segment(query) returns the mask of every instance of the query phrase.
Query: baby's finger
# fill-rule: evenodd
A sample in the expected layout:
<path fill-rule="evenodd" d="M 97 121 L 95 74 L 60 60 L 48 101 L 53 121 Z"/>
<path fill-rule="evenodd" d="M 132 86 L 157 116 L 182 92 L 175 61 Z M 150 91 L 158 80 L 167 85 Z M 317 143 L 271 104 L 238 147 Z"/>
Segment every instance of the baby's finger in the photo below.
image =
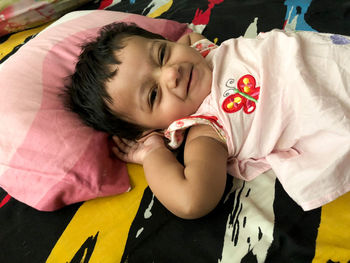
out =
<path fill-rule="evenodd" d="M 124 144 L 128 145 L 130 147 L 134 146 L 136 143 L 134 140 L 129 140 L 124 138 L 120 139 L 122 140 Z"/>
<path fill-rule="evenodd" d="M 117 156 L 116 157 L 123 161 L 127 162 L 126 158 L 127 154 L 126 154 L 121 151 L 120 150 L 118 147 L 112 147 L 112 149 L 113 153 Z"/>
<path fill-rule="evenodd" d="M 121 140 L 118 136 L 113 136 L 112 138 L 115 143 L 118 144 L 122 141 Z"/>
<path fill-rule="evenodd" d="M 130 146 L 123 141 L 123 140 L 118 137 L 114 136 L 116 137 L 113 137 L 113 139 L 115 143 L 115 145 L 118 149 L 120 151 L 124 153 L 126 153 L 130 150 Z"/>
<path fill-rule="evenodd" d="M 117 136 L 113 136 L 113 139 L 115 143 L 119 145 L 124 144 L 130 147 L 133 147 L 131 146 L 135 145 L 136 142 L 132 140 L 129 140 L 124 138 L 120 138 Z"/>

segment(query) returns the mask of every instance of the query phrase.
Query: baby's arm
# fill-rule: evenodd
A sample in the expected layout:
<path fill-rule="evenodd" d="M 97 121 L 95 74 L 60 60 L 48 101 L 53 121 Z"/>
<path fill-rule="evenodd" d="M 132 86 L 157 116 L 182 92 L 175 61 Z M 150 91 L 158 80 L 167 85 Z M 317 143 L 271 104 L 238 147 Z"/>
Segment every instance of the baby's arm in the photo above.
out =
<path fill-rule="evenodd" d="M 180 217 L 188 219 L 198 218 L 205 215 L 215 208 L 219 202 L 224 191 L 226 180 L 226 173 L 227 151 L 225 146 L 220 142 L 212 137 L 217 136 L 214 130 L 210 127 L 206 125 L 195 126 L 190 129 L 186 142 L 184 152 L 184 166 L 179 163 L 171 152 L 166 148 L 159 148 L 144 159 L 144 166 L 146 177 L 151 189 L 163 205 L 174 214 Z"/>
<path fill-rule="evenodd" d="M 187 137 L 184 153 L 184 165 L 179 163 L 172 152 L 163 144 L 159 143 L 159 140 L 151 143 L 146 141 L 145 144 L 146 150 L 135 151 L 136 154 L 142 152 L 142 156 L 133 156 L 139 160 L 134 160 L 143 164 L 144 169 L 147 181 L 151 189 L 160 202 L 169 210 L 177 216 L 188 219 L 198 218 L 205 215 L 215 208 L 221 198 L 224 191 L 226 180 L 226 173 L 227 151 L 226 147 L 211 127 L 206 125 L 199 125 L 191 128 Z M 116 151 L 116 155 L 120 158 L 129 161 L 125 154 Z M 129 150 L 129 158 L 133 157 Z M 124 152 L 128 151 L 124 147 Z"/>
<path fill-rule="evenodd" d="M 192 45 L 198 41 L 202 39 L 204 39 L 206 38 L 202 35 L 201 34 L 192 32 L 192 33 L 187 34 L 181 37 L 177 40 L 177 43 L 184 44 L 191 46 Z"/>

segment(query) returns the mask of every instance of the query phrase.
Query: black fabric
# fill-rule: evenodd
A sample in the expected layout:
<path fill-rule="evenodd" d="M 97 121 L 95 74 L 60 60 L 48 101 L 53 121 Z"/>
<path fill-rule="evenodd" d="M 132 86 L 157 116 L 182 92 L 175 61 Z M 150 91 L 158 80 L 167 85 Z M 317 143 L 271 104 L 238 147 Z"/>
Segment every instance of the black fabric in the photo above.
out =
<path fill-rule="evenodd" d="M 277 179 L 275 186 L 275 199 L 274 203 L 275 223 L 273 241 L 268 251 L 268 254 L 266 258 L 266 262 L 277 263 L 283 262 L 296 263 L 312 262 L 314 257 L 317 233 L 320 222 L 321 212 L 321 208 L 320 208 L 305 212 L 287 195 L 279 181 Z"/>
<path fill-rule="evenodd" d="M 68 206 L 55 212 L 42 212 L 34 209 L 18 201 L 11 197 L 11 199 L 5 205 L 0 208 L 0 262 L 7 263 L 37 262 L 36 263 L 44 262 L 60 236 L 82 203 Z M 6 197 L 7 193 L 0 188 L 0 201 Z"/>
<path fill-rule="evenodd" d="M 285 13 L 286 7 L 283 0 L 266 1 L 262 0 L 259 1 L 253 0 L 242 1 L 238 0 L 223 1 L 217 4 L 212 8 L 209 7 L 211 1 L 203 0 L 196 1 L 176 0 L 168 11 L 162 14 L 159 18 L 171 19 L 183 23 L 190 23 L 194 19 L 194 15 L 198 9 L 203 12 L 210 10 L 210 22 L 202 33 L 210 40 L 217 38 L 219 43 L 227 39 L 243 35 L 249 24 L 253 22 L 255 17 L 259 17 L 258 32 L 264 32 L 276 28 L 282 28 L 284 23 Z M 147 4 L 141 1 L 137 1 L 133 4 L 125 0 L 119 4 L 108 9 L 110 10 L 119 11 L 127 10 L 130 13 L 145 14 L 149 9 Z"/>
<path fill-rule="evenodd" d="M 130 229 L 127 243 L 125 248 L 122 262 L 128 263 L 145 262 L 171 262 L 178 263 L 195 262 L 202 263 L 217 262 L 221 258 L 227 221 L 230 217 L 230 224 L 234 226 L 232 230 L 233 243 L 237 244 L 235 238 L 239 237 L 240 229 L 245 227 L 239 221 L 233 222 L 242 209 L 240 200 L 243 193 L 243 187 L 231 193 L 226 201 L 222 200 L 217 208 L 208 215 L 200 219 L 194 220 L 183 220 L 174 216 L 163 207 L 152 194 L 149 188 L 146 189 L 138 212 Z M 321 208 L 305 212 L 286 194 L 280 183 L 276 179 L 275 190 L 275 200 L 274 205 L 275 221 L 273 239 L 266 258 L 266 262 L 277 263 L 284 262 L 297 263 L 312 262 L 315 250 L 315 242 L 320 221 Z M 258 262 L 253 252 L 248 250 L 246 256 L 242 258 L 240 262 Z M 232 178 L 228 174 L 225 195 L 227 195 L 232 187 Z M 148 210 L 153 197 L 152 217 L 145 219 L 145 215 Z M 140 229 L 144 229 L 141 234 L 137 234 Z M 259 233 L 262 237 L 265 233 Z"/>
<path fill-rule="evenodd" d="M 306 22 L 316 30 L 320 32 L 334 33 L 346 35 L 350 35 L 350 0 L 339 0 L 335 1 L 331 0 L 318 0 L 316 1 L 312 1 L 305 15 Z"/>
<path fill-rule="evenodd" d="M 232 209 L 236 194 L 232 193 L 226 202 L 221 201 L 219 206 L 207 216 L 196 220 L 186 220 L 178 218 L 169 212 L 153 195 L 148 187 L 144 193 L 138 212 L 132 225 L 129 232 L 128 239 L 124 252 L 122 262 L 134 263 L 143 262 L 172 262 L 176 263 L 199 262 L 217 262 L 217 259 L 221 257 L 223 243 L 223 239 L 226 229 L 226 222 Z M 225 196 L 232 187 L 232 177 L 228 175 L 227 178 Z M 149 219 L 144 216 L 146 212 L 151 212 L 152 215 Z M 152 198 L 154 203 L 151 211 L 148 211 Z M 142 233 L 137 236 L 139 229 L 143 229 Z"/>

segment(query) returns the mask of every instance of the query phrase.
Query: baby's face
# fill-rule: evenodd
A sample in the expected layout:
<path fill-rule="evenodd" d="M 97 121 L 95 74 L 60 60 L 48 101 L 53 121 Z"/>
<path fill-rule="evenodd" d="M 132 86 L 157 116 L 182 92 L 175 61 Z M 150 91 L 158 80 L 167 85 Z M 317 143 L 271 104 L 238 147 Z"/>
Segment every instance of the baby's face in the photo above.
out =
<path fill-rule="evenodd" d="M 208 64 L 200 54 L 194 49 L 189 46 L 164 40 L 150 39 L 137 36 L 132 36 L 125 39 L 126 47 L 116 53 L 122 64 L 113 67 L 117 68 L 117 73 L 113 79 L 107 83 L 107 91 L 114 101 L 110 106 L 114 111 L 124 116 L 125 120 L 142 126 L 151 129 L 163 129 L 168 127 L 170 123 L 176 120 L 190 115 L 196 112 L 196 111 L 205 98 L 210 92 L 211 88 L 212 72 Z"/>

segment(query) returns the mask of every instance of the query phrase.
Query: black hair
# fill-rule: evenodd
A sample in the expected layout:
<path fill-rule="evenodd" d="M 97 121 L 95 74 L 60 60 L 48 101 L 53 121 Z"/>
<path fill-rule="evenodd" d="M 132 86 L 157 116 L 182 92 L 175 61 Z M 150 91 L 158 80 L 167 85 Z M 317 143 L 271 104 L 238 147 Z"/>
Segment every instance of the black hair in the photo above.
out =
<path fill-rule="evenodd" d="M 151 39 L 165 39 L 162 36 L 145 30 L 133 24 L 119 23 L 113 23 L 102 27 L 97 38 L 82 45 L 82 51 L 78 58 L 74 73 L 69 77 L 70 83 L 65 87 L 63 96 L 65 105 L 67 109 L 76 113 L 84 123 L 97 130 L 128 139 L 138 139 L 146 128 L 123 120 L 118 114 L 110 108 L 109 104 L 112 104 L 112 99 L 106 89 L 106 83 L 117 74 L 117 70 L 111 70 L 113 65 L 121 64 L 116 55 L 116 51 L 123 49 L 125 46 L 124 39 L 131 36 L 140 36 Z"/>

